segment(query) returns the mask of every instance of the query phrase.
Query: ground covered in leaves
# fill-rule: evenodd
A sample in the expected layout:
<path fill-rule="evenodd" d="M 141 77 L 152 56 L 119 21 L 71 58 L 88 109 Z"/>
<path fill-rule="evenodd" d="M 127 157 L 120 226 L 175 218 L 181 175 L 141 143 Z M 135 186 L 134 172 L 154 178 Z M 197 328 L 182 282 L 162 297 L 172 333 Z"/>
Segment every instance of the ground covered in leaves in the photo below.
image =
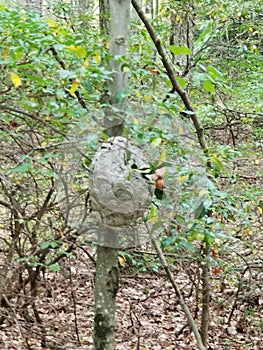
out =
<path fill-rule="evenodd" d="M 0 349 L 34 350 L 45 349 L 92 350 L 93 303 L 95 266 L 93 261 L 79 248 L 74 253 L 75 259 L 64 259 L 64 268 L 59 273 L 48 272 L 39 280 L 38 292 L 34 301 L 29 298 L 27 310 L 21 310 L 19 296 L 4 310 L 6 316 L 0 327 Z M 116 350 L 150 350 L 197 349 L 194 338 L 188 326 L 173 289 L 162 268 L 155 272 L 148 270 L 144 273 L 126 263 L 121 269 L 121 281 L 117 299 Z M 241 253 L 236 254 L 241 248 L 238 242 L 232 244 L 232 254 L 228 256 L 228 265 L 222 252 L 221 265 L 212 270 L 211 296 L 211 318 L 209 336 L 209 349 L 225 350 L 229 349 L 242 350 L 263 350 L 263 324 L 262 320 L 263 304 L 263 283 L 262 260 L 259 255 L 262 251 L 260 236 L 258 239 L 259 249 L 244 247 Z M 166 255 L 172 267 L 175 280 L 179 285 L 198 325 L 199 324 L 201 301 L 200 268 L 197 260 L 191 258 L 188 252 L 181 252 Z M 145 265 L 154 264 L 157 259 L 153 250 L 151 254 L 137 253 L 136 260 L 140 256 Z M 86 246 L 85 251 L 94 254 L 93 248 Z M 41 348 L 41 338 L 47 341 Z"/>

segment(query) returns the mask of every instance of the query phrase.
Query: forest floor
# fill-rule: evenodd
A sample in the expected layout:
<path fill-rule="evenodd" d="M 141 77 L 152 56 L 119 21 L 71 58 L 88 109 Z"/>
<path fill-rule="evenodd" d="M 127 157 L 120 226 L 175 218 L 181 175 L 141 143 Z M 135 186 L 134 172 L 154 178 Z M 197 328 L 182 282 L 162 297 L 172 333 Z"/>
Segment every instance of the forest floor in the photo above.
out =
<path fill-rule="evenodd" d="M 18 306 L 14 305 L 7 318 L 0 327 L 0 349 L 5 350 L 41 350 L 41 338 L 46 337 L 45 350 L 53 349 L 60 350 L 92 350 L 92 344 L 94 279 L 95 273 L 94 262 L 85 255 L 82 249 L 75 249 L 75 260 L 69 259 L 64 260 L 64 269 L 60 273 L 48 272 L 39 284 L 37 298 L 28 308 L 27 317 L 23 318 Z M 193 350 L 197 348 L 194 338 L 188 326 L 173 289 L 161 267 L 158 272 L 151 272 L 141 273 L 132 267 L 124 266 L 121 270 L 121 278 L 119 291 L 117 296 L 116 329 L 116 350 L 167 350 L 184 349 Z M 228 261 L 232 259 L 237 271 L 243 270 L 239 281 L 234 276 L 227 278 L 223 271 L 225 267 L 212 271 L 210 327 L 209 334 L 209 349 L 220 350 L 263 350 L 263 281 L 262 262 L 259 266 L 251 249 L 247 248 L 236 256 L 235 251 L 241 247 L 233 246 L 233 255 L 228 257 Z M 182 259 L 182 251 L 168 256 L 169 261 L 173 268 L 174 278 L 180 286 L 182 291 L 198 325 L 200 318 L 200 268 L 186 255 Z M 142 254 L 142 259 L 152 259 L 156 258 L 153 251 L 151 256 Z M 37 322 L 32 304 L 37 311 L 42 321 Z M 94 255 L 94 249 L 88 245 L 85 249 Z M 253 243 L 262 245 L 260 237 L 254 239 L 259 241 Z M 251 255 L 250 261 L 241 259 Z"/>

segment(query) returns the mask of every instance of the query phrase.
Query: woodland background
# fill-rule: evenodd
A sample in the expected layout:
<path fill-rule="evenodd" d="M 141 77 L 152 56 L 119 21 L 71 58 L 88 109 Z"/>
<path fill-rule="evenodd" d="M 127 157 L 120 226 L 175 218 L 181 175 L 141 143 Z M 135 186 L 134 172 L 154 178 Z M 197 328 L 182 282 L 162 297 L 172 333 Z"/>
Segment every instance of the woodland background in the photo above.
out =
<path fill-rule="evenodd" d="M 118 57 L 129 78 L 129 86 L 120 97 L 126 99 L 124 135 L 145 152 L 154 164 L 167 163 L 165 181 L 168 200 L 161 203 L 166 211 L 173 207 L 169 225 L 157 237 L 175 279 L 196 322 L 200 323 L 204 293 L 204 265 L 208 266 L 210 324 L 208 331 L 208 349 L 263 349 L 263 325 L 262 320 L 263 296 L 263 181 L 263 78 L 263 25 L 262 0 L 164 1 L 139 2 L 174 67 L 178 84 L 186 91 L 203 128 L 209 152 L 203 154 L 191 119 L 193 112 L 188 109 L 174 89 L 170 78 L 144 25 L 133 9 L 131 13 L 130 46 L 127 57 Z M 0 1 L 0 10 L 0 281 L 0 345 L 2 349 L 92 349 L 93 305 L 96 247 L 89 235 L 78 235 L 67 223 L 60 208 L 56 188 L 56 166 L 61 148 L 66 143 L 71 130 L 89 130 L 82 176 L 88 180 L 88 167 L 104 135 L 103 121 L 107 99 L 105 87 L 112 79 L 105 11 L 108 1 L 37 1 Z M 165 349 L 197 349 L 195 342 L 165 271 L 150 242 L 146 242 L 141 247 L 119 249 L 120 287 L 117 298 L 116 349 L 156 350 Z M 190 166 L 197 159 L 204 168 L 210 163 L 209 180 L 202 190 L 199 186 L 203 179 Z M 160 213 L 156 223 L 163 221 Z"/>

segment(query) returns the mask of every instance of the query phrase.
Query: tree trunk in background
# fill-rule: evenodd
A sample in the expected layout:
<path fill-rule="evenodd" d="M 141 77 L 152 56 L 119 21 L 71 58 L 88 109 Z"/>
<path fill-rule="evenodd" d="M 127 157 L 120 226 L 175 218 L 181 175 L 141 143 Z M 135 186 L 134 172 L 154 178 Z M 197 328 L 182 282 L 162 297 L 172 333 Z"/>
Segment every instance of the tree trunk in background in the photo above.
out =
<path fill-rule="evenodd" d="M 95 289 L 95 307 L 94 330 L 94 350 L 114 350 L 115 336 L 115 319 L 116 303 L 115 299 L 117 292 L 119 283 L 118 256 L 118 234 L 113 230 L 111 230 L 112 240 L 116 241 L 116 248 L 106 247 L 98 244 L 97 248 L 96 272 Z M 111 121 L 107 116 L 107 108 L 105 108 L 105 123 L 106 133 L 110 136 L 115 135 L 121 135 L 123 123 L 122 109 L 124 108 L 124 96 L 123 92 L 127 89 L 128 80 L 126 75 L 123 71 L 120 61 L 115 60 L 113 56 L 125 55 L 129 37 L 129 22 L 130 0 L 106 0 L 100 1 L 101 9 L 108 10 L 108 5 L 110 5 L 110 21 L 109 26 L 106 21 L 107 17 L 100 13 L 104 17 L 100 22 L 102 30 L 107 33 L 109 28 L 110 39 L 110 53 L 113 57 L 111 64 L 111 68 L 116 72 L 113 75 L 113 81 L 108 85 L 109 93 L 109 102 L 121 111 L 115 114 Z M 113 116 L 109 105 L 109 116 Z"/>
<path fill-rule="evenodd" d="M 187 47 L 193 51 L 194 43 L 194 36 L 195 14 L 195 8 L 194 1 L 175 1 L 175 6 L 171 12 L 171 26 L 170 45 L 183 46 Z M 173 63 L 178 65 L 183 71 L 183 75 L 187 75 L 191 67 L 192 55 L 184 55 L 177 56 L 173 55 Z"/>
<path fill-rule="evenodd" d="M 84 14 L 90 7 L 91 9 L 93 5 L 93 1 L 89 0 L 76 0 L 75 3 L 75 4 L 78 8 L 80 14 Z"/>
<path fill-rule="evenodd" d="M 110 23 L 109 19 L 110 11 L 110 4 L 109 0 L 99 0 L 99 4 L 100 14 L 99 19 L 100 29 L 102 34 L 108 34 L 109 36 L 110 30 Z"/>
<path fill-rule="evenodd" d="M 29 10 L 35 11 L 40 13 L 41 14 L 42 12 L 43 0 L 26 0 L 26 9 Z"/>

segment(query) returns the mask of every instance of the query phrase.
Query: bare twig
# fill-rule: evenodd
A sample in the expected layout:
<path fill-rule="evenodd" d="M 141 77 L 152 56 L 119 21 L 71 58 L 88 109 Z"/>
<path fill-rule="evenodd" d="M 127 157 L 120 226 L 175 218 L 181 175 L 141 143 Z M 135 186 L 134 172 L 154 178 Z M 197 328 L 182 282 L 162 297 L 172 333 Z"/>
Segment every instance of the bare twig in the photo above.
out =
<path fill-rule="evenodd" d="M 210 266 L 209 259 L 211 247 L 209 244 L 206 244 L 203 250 L 203 253 L 205 257 L 205 261 L 202 261 L 202 272 L 201 276 L 202 284 L 202 304 L 201 325 L 201 331 L 200 331 L 203 343 L 205 347 L 207 347 L 208 341 L 208 337 L 209 317 L 209 313 L 210 291 Z"/>
<path fill-rule="evenodd" d="M 77 305 L 76 300 L 75 293 L 73 285 L 72 272 L 71 266 L 70 265 L 69 271 L 70 285 L 71 291 L 71 295 L 73 303 L 74 316 L 74 320 L 75 330 L 77 338 L 78 344 L 81 345 L 81 341 L 80 336 L 78 324 L 77 309 Z M 70 259 L 69 261 L 71 261 Z"/>
<path fill-rule="evenodd" d="M 199 350 L 206 350 L 206 348 L 203 344 L 203 342 L 200 333 L 191 313 L 186 303 L 178 285 L 176 283 L 170 268 L 164 255 L 158 243 L 151 233 L 151 229 L 146 222 L 146 226 L 149 234 L 151 238 L 152 243 L 163 266 L 170 281 L 175 291 L 175 293 L 178 299 L 178 301 L 187 319 L 188 323 L 192 330 L 194 334 Z"/>

